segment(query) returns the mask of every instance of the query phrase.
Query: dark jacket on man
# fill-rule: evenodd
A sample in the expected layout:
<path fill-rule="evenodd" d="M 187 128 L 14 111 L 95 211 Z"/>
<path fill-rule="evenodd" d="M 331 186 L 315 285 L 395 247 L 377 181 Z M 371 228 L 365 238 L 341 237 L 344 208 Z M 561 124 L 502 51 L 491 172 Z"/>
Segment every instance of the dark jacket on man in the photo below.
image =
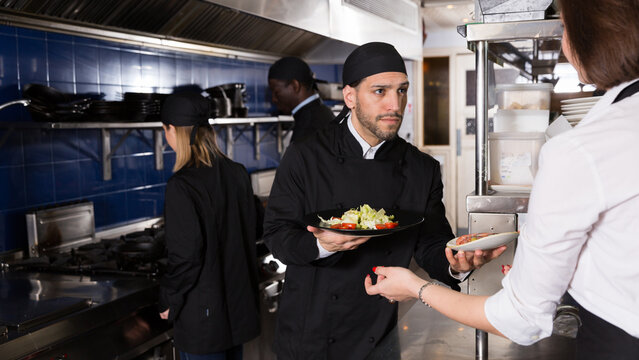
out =
<path fill-rule="evenodd" d="M 275 179 L 265 216 L 264 239 L 275 257 L 287 264 L 286 279 L 279 306 L 275 348 L 279 359 L 365 359 L 383 337 L 397 324 L 397 304 L 390 304 L 385 298 L 366 295 L 364 281 L 367 274 L 372 274 L 372 266 L 408 266 L 412 256 L 432 277 L 458 289 L 456 280 L 449 275 L 449 265 L 444 255 L 445 243 L 454 237 L 446 218 L 442 199 L 443 189 L 439 164 L 436 160 L 399 138 L 385 142 L 372 160 L 363 159 L 361 146 L 350 132 L 345 120 L 342 124 L 330 127 L 290 146 L 282 160 Z M 303 216 L 324 210 L 353 208 L 366 203 L 376 209 L 383 208 L 392 214 L 392 208 L 421 213 L 426 218 L 422 224 L 395 234 L 372 238 L 355 250 L 340 252 L 317 261 L 318 251 L 315 236 L 307 231 Z"/>
<path fill-rule="evenodd" d="M 256 213 L 250 180 L 244 166 L 223 157 L 217 157 L 212 167 L 184 168 L 175 173 L 167 182 L 165 204 L 165 234 L 168 251 L 168 269 L 161 283 L 161 309 L 170 308 L 169 318 L 174 324 L 174 336 L 176 348 L 187 353 L 206 354 L 222 351 L 250 340 L 259 334 L 258 282 L 256 264 Z"/>
<path fill-rule="evenodd" d="M 294 121 L 293 133 L 291 138 L 291 142 L 295 142 L 329 126 L 334 117 L 333 113 L 319 98 L 312 101 L 301 108 L 293 115 Z"/>

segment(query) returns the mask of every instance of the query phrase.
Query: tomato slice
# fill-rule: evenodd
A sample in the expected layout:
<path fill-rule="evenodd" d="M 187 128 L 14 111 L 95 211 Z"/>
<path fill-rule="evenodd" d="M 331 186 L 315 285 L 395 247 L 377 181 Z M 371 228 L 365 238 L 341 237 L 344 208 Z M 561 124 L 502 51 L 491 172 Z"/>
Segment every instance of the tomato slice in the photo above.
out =
<path fill-rule="evenodd" d="M 330 228 L 335 229 L 341 229 L 341 224 L 334 224 L 330 226 Z"/>
<path fill-rule="evenodd" d="M 357 225 L 358 224 L 352 223 L 342 223 L 342 229 L 356 229 Z"/>
<path fill-rule="evenodd" d="M 377 224 L 375 225 L 377 229 L 386 229 L 386 224 Z"/>
<path fill-rule="evenodd" d="M 386 228 L 390 229 L 394 228 L 398 226 L 398 222 L 389 222 L 384 224 Z"/>

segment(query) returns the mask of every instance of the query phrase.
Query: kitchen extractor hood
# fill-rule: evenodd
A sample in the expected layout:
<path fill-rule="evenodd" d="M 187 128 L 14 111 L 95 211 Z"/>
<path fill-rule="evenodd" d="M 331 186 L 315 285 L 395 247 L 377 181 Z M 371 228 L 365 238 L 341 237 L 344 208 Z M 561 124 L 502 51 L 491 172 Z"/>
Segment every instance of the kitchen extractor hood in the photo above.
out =
<path fill-rule="evenodd" d="M 120 32 L 144 36 L 152 36 L 164 39 L 190 42 L 229 49 L 254 52 L 274 56 L 290 55 L 306 58 L 316 56 L 323 61 L 341 62 L 354 46 L 370 41 L 386 41 L 394 44 L 406 59 L 421 59 L 421 30 L 419 26 L 419 13 L 417 5 L 412 0 L 0 0 L 0 24 L 28 25 L 31 19 L 35 27 L 46 28 L 43 24 L 51 24 L 50 28 L 59 28 L 54 24 L 64 24 L 93 29 L 97 32 Z M 390 18 L 382 16 L 394 8 L 402 8 L 401 13 Z"/>

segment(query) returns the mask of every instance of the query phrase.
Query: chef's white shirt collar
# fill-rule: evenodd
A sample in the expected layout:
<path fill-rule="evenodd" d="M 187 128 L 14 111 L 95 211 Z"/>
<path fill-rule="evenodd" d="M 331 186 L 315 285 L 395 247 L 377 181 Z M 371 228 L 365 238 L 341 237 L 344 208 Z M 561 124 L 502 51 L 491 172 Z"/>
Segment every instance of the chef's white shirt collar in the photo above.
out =
<path fill-rule="evenodd" d="M 313 101 L 319 98 L 319 94 L 315 93 L 316 94 L 312 95 L 301 102 L 291 111 L 293 116 L 299 109 L 300 109 L 304 106 Z"/>
<path fill-rule="evenodd" d="M 382 142 L 375 146 L 370 146 L 359 134 L 353 126 L 350 114 L 347 117 L 347 124 L 350 131 L 362 148 L 363 156 L 366 159 L 374 159 L 375 155 L 377 151 L 382 145 L 386 141 L 382 141 Z"/>

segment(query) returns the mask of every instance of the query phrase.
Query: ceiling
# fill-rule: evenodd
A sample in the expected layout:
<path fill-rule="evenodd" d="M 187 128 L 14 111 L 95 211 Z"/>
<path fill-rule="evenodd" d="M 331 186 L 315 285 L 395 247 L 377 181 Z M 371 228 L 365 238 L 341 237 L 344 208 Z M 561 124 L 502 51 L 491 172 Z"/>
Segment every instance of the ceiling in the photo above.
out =
<path fill-rule="evenodd" d="M 98 29 L 130 32 L 138 34 L 150 34 L 170 39 L 191 41 L 202 44 L 212 44 L 225 48 L 247 50 L 271 54 L 302 56 L 327 38 L 326 37 L 202 0 L 32 0 L 0 0 L 0 17 L 20 16 L 20 17 L 85 26 Z"/>
<path fill-rule="evenodd" d="M 473 21 L 474 5 L 474 0 L 421 0 L 421 12 L 424 22 L 426 31 L 435 31 L 445 29 L 455 29 L 459 25 Z"/>

